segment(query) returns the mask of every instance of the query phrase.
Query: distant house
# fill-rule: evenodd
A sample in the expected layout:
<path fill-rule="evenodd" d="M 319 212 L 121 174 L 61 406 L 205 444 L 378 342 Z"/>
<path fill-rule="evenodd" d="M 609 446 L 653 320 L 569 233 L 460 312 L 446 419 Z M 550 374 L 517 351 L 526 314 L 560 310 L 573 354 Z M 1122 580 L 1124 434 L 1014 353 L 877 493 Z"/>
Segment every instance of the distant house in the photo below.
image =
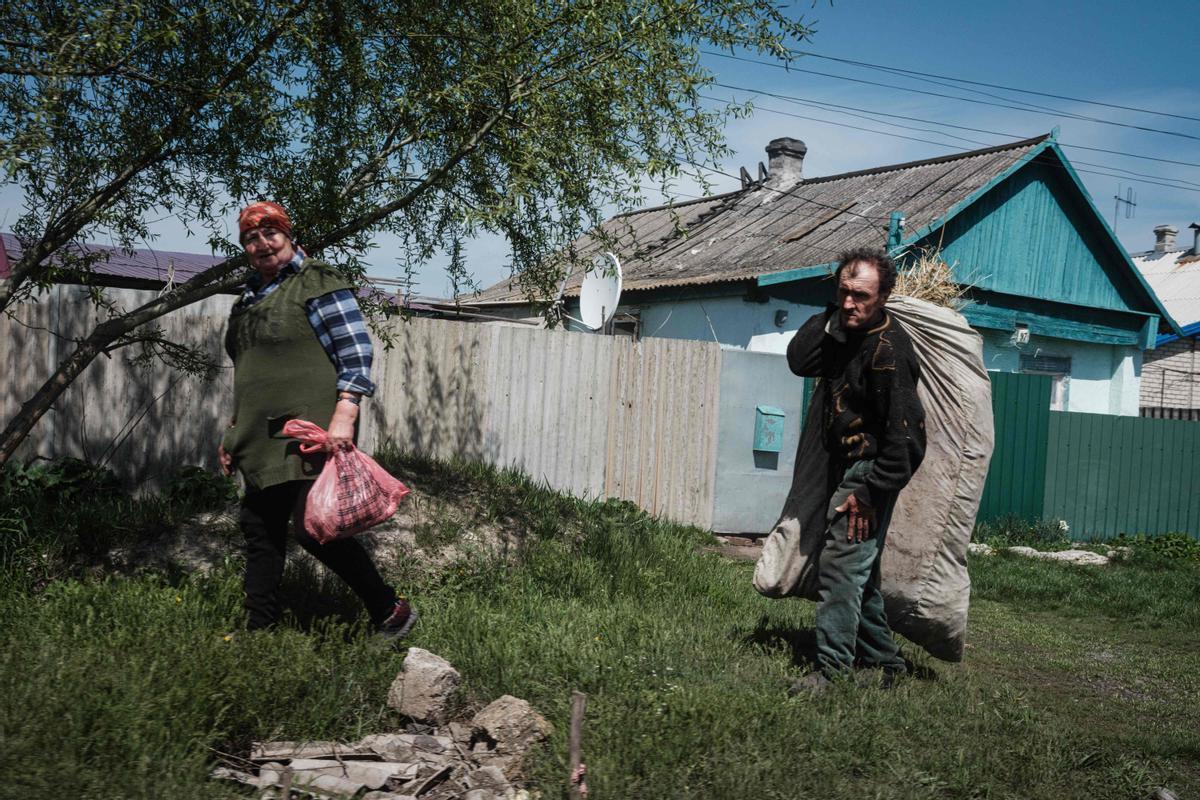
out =
<path fill-rule="evenodd" d="M 1200 334 L 1200 224 L 1193 223 L 1194 240 L 1190 248 L 1176 247 L 1177 229 L 1166 224 L 1155 227 L 1156 243 L 1153 250 L 1133 255 L 1133 262 L 1179 326 L 1181 331 L 1159 335 L 1156 350 L 1145 352 L 1141 386 L 1141 414 L 1150 417 L 1200 420 L 1200 349 L 1197 344 Z"/>
<path fill-rule="evenodd" d="M 146 301 L 169 288 L 183 283 L 224 260 L 224 257 L 149 248 L 127 249 L 90 243 L 76 247 L 74 254 L 99 256 L 88 260 L 91 268 L 87 271 L 62 271 L 56 277 L 53 295 L 64 300 L 78 299 L 87 296 L 87 286 L 97 286 L 120 291 L 115 295 L 128 303 Z M 22 256 L 23 249 L 17 237 L 10 233 L 0 233 L 0 277 L 8 276 L 11 264 Z M 232 290 L 223 295 L 211 297 L 189 307 L 192 313 L 226 313 L 233 301 L 228 296 L 237 292 Z M 368 287 L 359 290 L 359 297 L 373 295 L 382 302 L 398 307 L 402 304 L 399 298 L 385 289 Z M 432 313 L 432 306 L 412 304 L 413 310 Z"/>
<path fill-rule="evenodd" d="M 66 272 L 60 275 L 57 282 L 67 284 L 89 284 L 115 288 L 140 289 L 159 291 L 168 285 L 179 284 L 222 261 L 223 257 L 145 248 L 129 250 L 96 244 L 87 244 L 80 246 L 72 246 L 73 255 L 92 255 L 90 272 Z M 10 262 L 18 261 L 24 251 L 17 237 L 10 233 L 0 233 L 0 276 L 9 274 Z"/>
<path fill-rule="evenodd" d="M 886 247 L 897 254 L 923 248 L 939 249 L 960 283 L 970 286 L 965 316 L 983 335 L 988 370 L 1048 374 L 1054 376 L 1054 409 L 1136 416 L 1143 351 L 1154 347 L 1158 334 L 1180 332 L 1103 220 L 1052 134 L 954 155 L 821 177 L 803 177 L 804 143 L 793 139 L 774 139 L 767 148 L 770 165 L 766 177 L 731 193 L 618 215 L 574 244 L 582 259 L 601 250 L 612 249 L 622 260 L 624 286 L 617 331 L 646 336 L 710 340 L 747 350 L 783 353 L 794 329 L 833 297 L 829 277 L 840 252 L 857 246 Z M 517 281 L 508 279 L 464 300 L 491 314 L 529 315 L 529 304 Z M 564 292 L 568 314 L 573 314 L 582 274 L 574 274 Z"/>

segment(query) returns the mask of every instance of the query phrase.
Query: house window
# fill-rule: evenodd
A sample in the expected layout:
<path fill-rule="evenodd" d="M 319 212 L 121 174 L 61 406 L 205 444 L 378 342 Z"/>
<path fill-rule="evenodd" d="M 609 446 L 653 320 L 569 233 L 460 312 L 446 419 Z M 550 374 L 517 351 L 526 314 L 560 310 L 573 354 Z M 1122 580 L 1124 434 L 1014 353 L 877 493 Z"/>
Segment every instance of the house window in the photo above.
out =
<path fill-rule="evenodd" d="M 632 337 L 635 341 L 640 339 L 641 325 L 640 313 L 628 313 L 622 312 L 615 315 L 611 323 L 612 335 L 622 335 Z"/>
<path fill-rule="evenodd" d="M 1038 354 L 1034 355 L 1021 354 L 1020 359 L 1020 373 L 1048 375 L 1052 377 L 1051 410 L 1064 411 L 1068 409 L 1071 366 L 1071 357 L 1054 356 Z"/>

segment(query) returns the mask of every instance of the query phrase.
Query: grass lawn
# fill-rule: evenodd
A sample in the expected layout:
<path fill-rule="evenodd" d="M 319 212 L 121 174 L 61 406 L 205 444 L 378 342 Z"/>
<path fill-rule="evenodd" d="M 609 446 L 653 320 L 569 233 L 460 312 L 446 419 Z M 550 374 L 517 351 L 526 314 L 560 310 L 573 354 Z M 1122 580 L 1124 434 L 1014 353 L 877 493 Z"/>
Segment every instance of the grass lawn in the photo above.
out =
<path fill-rule="evenodd" d="M 480 705 L 505 692 L 528 699 L 557 726 L 550 745 L 530 767 L 530 785 L 547 798 L 565 797 L 566 723 L 573 688 L 590 694 L 584 746 L 593 798 L 1137 798 L 1165 785 L 1182 798 L 1200 796 L 1200 564 L 1142 558 L 1103 568 L 1076 567 L 1003 556 L 972 558 L 973 595 L 968 653 L 963 664 L 942 664 L 905 645 L 919 675 L 890 690 L 842 688 L 819 698 L 787 698 L 788 682 L 807 671 L 812 645 L 813 604 L 761 599 L 750 587 L 751 566 L 703 552 L 704 534 L 650 519 L 626 503 L 582 503 L 541 490 L 510 474 L 393 459 L 388 464 L 430 501 L 419 540 L 452 544 L 474 525 L 521 534 L 514 559 L 469 554 L 442 571 L 402 565 L 394 577 L 423 613 L 410 642 L 447 657 L 465 676 L 464 705 Z M 0 593 L 0 797 L 239 797 L 230 786 L 206 780 L 216 752 L 244 752 L 252 739 L 353 738 L 402 725 L 383 703 L 404 652 L 381 650 L 357 623 L 312 609 L 355 609 L 339 584 L 298 565 L 288 581 L 299 616 L 277 633 L 232 636 L 241 614 L 238 567 L 234 562 L 208 576 L 64 577 L 42 587 L 8 576 Z"/>

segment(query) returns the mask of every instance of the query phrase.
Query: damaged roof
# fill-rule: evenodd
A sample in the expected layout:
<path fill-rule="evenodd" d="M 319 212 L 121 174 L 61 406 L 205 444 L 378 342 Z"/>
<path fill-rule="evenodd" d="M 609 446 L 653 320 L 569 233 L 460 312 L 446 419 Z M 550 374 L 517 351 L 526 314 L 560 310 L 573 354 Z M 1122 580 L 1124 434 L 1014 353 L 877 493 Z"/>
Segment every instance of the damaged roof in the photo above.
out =
<path fill-rule="evenodd" d="M 1050 134 L 990 148 L 829 176 L 804 179 L 794 184 L 774 187 L 770 180 L 725 194 L 620 214 L 605 222 L 596 233 L 586 234 L 573 244 L 577 263 L 586 263 L 596 253 L 611 249 L 621 259 L 624 291 L 632 291 L 757 279 L 761 276 L 835 262 L 842 251 L 860 247 L 882 247 L 886 242 L 891 212 L 903 209 L 907 231 L 923 230 L 948 214 L 953 208 L 1039 147 Z M 514 304 L 528 301 L 516 276 L 459 300 L 472 304 Z M 577 296 L 583 270 L 576 270 L 566 285 L 565 295 Z"/>

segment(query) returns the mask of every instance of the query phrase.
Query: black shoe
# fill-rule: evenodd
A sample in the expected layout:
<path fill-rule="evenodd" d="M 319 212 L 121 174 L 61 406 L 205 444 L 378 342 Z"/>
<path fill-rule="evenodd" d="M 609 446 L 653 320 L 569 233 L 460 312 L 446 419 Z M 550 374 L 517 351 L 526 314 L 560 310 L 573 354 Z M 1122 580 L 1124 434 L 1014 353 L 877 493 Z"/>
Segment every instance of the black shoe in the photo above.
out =
<path fill-rule="evenodd" d="M 788 695 L 794 697 L 799 695 L 818 696 L 828 691 L 834 685 L 821 671 L 814 671 L 796 681 L 788 688 Z"/>
<path fill-rule="evenodd" d="M 859 688 L 872 688 L 889 689 L 893 688 L 897 681 L 906 676 L 906 671 L 902 669 L 877 668 L 857 669 L 854 674 L 854 683 Z"/>
<path fill-rule="evenodd" d="M 398 598 L 395 603 L 389 616 L 379 625 L 377 630 L 379 635 L 387 639 L 396 640 L 403 638 L 411 631 L 419 616 L 415 610 L 405 598 Z"/>

